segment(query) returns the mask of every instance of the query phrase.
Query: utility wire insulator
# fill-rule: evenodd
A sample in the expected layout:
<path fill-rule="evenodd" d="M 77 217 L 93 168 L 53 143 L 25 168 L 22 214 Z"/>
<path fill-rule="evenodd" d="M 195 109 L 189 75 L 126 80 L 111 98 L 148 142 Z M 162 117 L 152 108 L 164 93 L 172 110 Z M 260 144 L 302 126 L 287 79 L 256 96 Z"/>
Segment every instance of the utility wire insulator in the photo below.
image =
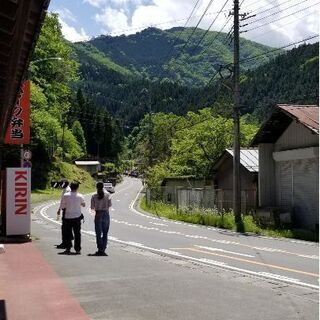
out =
<path fill-rule="evenodd" d="M 251 18 L 252 18 L 256 16 L 256 14 L 251 15 L 245 16 L 239 20 L 243 21 Z"/>

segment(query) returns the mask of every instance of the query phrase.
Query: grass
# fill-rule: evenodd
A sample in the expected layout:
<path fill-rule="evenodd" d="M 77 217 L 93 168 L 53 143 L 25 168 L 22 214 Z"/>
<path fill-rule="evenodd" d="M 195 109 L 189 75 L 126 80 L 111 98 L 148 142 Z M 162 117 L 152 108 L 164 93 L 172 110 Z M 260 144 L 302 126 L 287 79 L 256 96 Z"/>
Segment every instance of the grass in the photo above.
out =
<path fill-rule="evenodd" d="M 233 213 L 229 213 L 219 214 L 217 210 L 212 209 L 208 210 L 177 210 L 175 206 L 161 202 L 154 202 L 150 205 L 147 204 L 145 196 L 140 202 L 140 207 L 147 212 L 171 219 L 190 223 L 215 227 L 225 229 L 236 230 L 236 226 Z M 278 238 L 282 237 L 287 238 L 299 239 L 309 241 L 319 242 L 319 234 L 315 232 L 304 230 L 287 229 L 267 228 L 258 225 L 250 215 L 245 215 L 242 217 L 243 225 L 243 231 L 260 235 Z"/>
<path fill-rule="evenodd" d="M 48 189 L 42 190 L 36 189 L 38 190 L 32 190 L 31 197 L 31 202 L 32 204 L 36 204 L 51 200 L 55 200 L 60 199 L 62 190 L 60 189 Z"/>
<path fill-rule="evenodd" d="M 59 181 L 63 178 L 66 178 L 70 181 L 74 180 L 80 182 L 79 192 L 84 194 L 94 192 L 95 190 L 95 182 L 88 172 L 78 168 L 74 165 L 64 162 L 58 162 L 54 164 L 53 169 L 49 174 L 49 180 Z M 42 190 L 38 189 L 32 190 L 31 197 L 31 203 L 36 204 L 51 200 L 59 200 L 61 196 L 62 191 L 61 187 L 56 189 L 49 187 Z"/>
<path fill-rule="evenodd" d="M 43 190 L 36 189 L 38 190 L 32 190 L 31 197 L 31 203 L 34 204 L 42 203 L 51 200 L 60 200 L 61 196 L 62 190 L 61 188 L 56 189 L 50 188 Z M 82 188 L 80 184 L 79 192 L 83 194 L 94 192 L 97 189 L 94 187 L 89 188 L 91 187 Z"/>

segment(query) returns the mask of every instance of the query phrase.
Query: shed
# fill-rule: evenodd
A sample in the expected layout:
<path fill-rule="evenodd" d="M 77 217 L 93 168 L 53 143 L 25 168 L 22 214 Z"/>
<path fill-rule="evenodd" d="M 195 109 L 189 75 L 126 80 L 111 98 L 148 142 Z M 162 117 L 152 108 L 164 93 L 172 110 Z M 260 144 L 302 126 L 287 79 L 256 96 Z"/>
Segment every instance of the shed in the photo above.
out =
<path fill-rule="evenodd" d="M 262 207 L 276 207 L 283 211 L 291 212 L 294 225 L 299 228 L 318 229 L 319 216 L 319 107 L 316 105 L 278 105 L 267 121 L 263 124 L 250 145 L 259 147 L 259 205 Z"/>
<path fill-rule="evenodd" d="M 211 179 L 207 180 L 203 178 L 199 178 L 191 175 L 190 176 L 186 176 L 168 177 L 164 178 L 161 184 L 161 196 L 163 201 L 177 205 L 177 207 L 193 207 L 198 206 L 209 208 L 214 206 L 214 191 Z"/>
<path fill-rule="evenodd" d="M 101 165 L 99 161 L 75 161 L 76 166 L 84 170 L 88 171 L 91 175 L 97 173 L 101 170 Z"/>
<path fill-rule="evenodd" d="M 253 148 L 249 149 L 241 148 L 240 153 L 240 168 L 241 190 L 241 206 L 243 213 L 256 208 L 257 204 L 258 173 L 259 171 L 258 148 Z M 230 210 L 233 206 L 233 149 L 226 149 L 215 163 L 213 167 L 214 177 L 214 186 L 216 190 L 216 206 L 220 209 Z"/>

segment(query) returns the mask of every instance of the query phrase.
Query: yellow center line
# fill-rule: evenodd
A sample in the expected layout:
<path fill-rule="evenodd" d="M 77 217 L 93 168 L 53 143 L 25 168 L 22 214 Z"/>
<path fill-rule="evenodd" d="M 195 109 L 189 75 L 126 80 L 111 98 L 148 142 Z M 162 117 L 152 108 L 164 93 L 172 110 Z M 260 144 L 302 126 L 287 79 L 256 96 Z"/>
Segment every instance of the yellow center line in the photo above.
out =
<path fill-rule="evenodd" d="M 319 275 L 317 274 L 303 271 L 275 265 L 263 263 L 263 262 L 252 261 L 247 259 L 235 257 L 233 257 L 226 255 L 218 253 L 215 253 L 208 251 L 201 250 L 193 248 L 170 248 L 170 250 L 187 250 L 202 253 L 213 255 L 230 259 L 244 262 L 252 264 L 275 268 L 278 269 L 302 274 L 307 275 L 318 278 Z"/>

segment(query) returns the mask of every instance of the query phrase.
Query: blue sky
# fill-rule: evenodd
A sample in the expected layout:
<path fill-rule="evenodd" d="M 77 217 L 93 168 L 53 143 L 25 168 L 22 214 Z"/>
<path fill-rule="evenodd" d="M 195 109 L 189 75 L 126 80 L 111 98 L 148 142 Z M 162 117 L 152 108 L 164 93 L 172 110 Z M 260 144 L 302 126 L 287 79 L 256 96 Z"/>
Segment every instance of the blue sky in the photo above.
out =
<path fill-rule="evenodd" d="M 197 0 L 50 0 L 49 11 L 58 13 L 64 36 L 71 41 L 83 41 L 102 34 L 115 35 L 136 33 L 149 26 L 154 26 L 162 29 L 166 29 L 176 26 L 184 26 Z M 318 0 L 242 0 L 241 12 L 245 12 L 254 17 L 242 22 L 248 25 L 241 28 L 245 32 L 240 35 L 257 42 L 276 47 L 284 46 L 290 43 L 297 42 L 319 33 L 319 17 Z M 215 18 L 215 21 L 210 30 L 220 31 L 228 19 L 228 13 L 232 8 L 233 0 L 214 0 L 199 26 L 206 30 Z M 200 0 L 192 17 L 186 26 L 191 27 L 196 25 L 210 0 Z M 228 32 L 233 23 L 231 19 L 222 32 Z M 315 38 L 312 42 L 319 40 Z M 222 9 L 221 13 L 216 15 Z"/>

